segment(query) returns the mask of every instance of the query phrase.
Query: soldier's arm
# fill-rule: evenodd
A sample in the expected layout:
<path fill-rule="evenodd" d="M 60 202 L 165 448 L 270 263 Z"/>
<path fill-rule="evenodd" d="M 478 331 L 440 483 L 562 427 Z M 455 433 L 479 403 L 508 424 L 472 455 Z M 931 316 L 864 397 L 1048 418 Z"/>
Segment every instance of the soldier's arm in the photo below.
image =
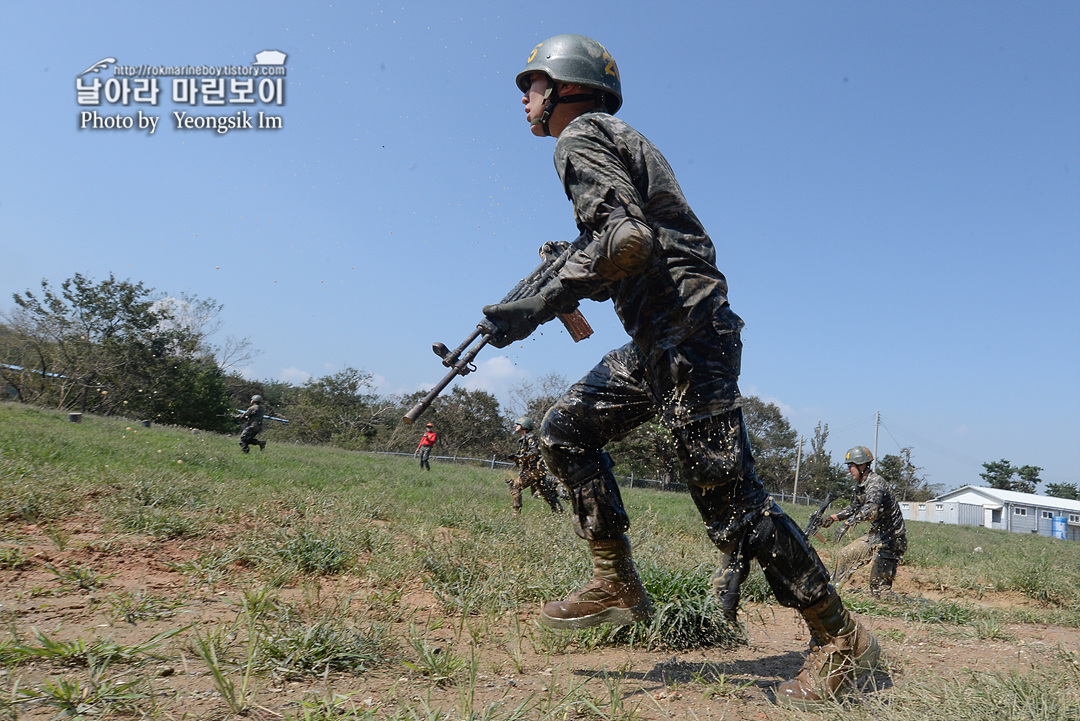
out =
<path fill-rule="evenodd" d="M 844 521 L 852 516 L 860 507 L 860 506 L 853 502 L 843 509 L 834 514 L 837 521 Z"/>
<path fill-rule="evenodd" d="M 875 480 L 867 485 L 864 502 L 858 510 L 852 516 L 848 522 L 849 526 L 865 521 L 873 521 L 879 516 L 883 503 L 886 490 L 883 480 L 879 481 Z"/>
<path fill-rule="evenodd" d="M 569 259 L 557 277 L 542 293 L 546 302 L 557 311 L 583 298 L 595 298 L 609 296 L 612 283 L 643 272 L 648 266 L 655 244 L 654 232 L 641 210 L 644 204 L 616 147 L 607 137 L 597 133 L 576 133 L 572 131 L 557 144 L 556 163 L 567 194 L 573 204 L 578 227 L 583 234 L 575 243 L 577 250 Z"/>

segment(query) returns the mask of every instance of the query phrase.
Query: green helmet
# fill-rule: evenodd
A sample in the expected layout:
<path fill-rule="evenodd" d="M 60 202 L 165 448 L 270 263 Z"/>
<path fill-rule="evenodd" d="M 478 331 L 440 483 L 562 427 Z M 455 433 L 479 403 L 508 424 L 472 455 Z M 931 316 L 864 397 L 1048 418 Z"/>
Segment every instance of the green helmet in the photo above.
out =
<path fill-rule="evenodd" d="M 532 418 L 528 416 L 523 416 L 517 420 L 516 424 L 522 428 L 526 430 L 534 430 L 534 422 Z"/>
<path fill-rule="evenodd" d="M 589 37 L 573 34 L 562 34 L 550 38 L 537 45 L 528 56 L 526 68 L 517 75 L 516 83 L 521 92 L 527 92 L 530 83 L 529 74 L 536 72 L 543 73 L 552 80 L 596 89 L 602 92 L 608 112 L 614 114 L 622 105 L 621 83 L 616 62 L 602 45 Z"/>
<path fill-rule="evenodd" d="M 857 446 L 852 448 L 846 453 L 845 462 L 849 464 L 870 464 L 873 460 L 873 456 L 871 452 L 868 448 L 861 446 Z"/>
<path fill-rule="evenodd" d="M 251 399 L 252 404 L 253 403 L 260 403 L 264 400 L 263 399 L 261 395 L 254 395 Z"/>

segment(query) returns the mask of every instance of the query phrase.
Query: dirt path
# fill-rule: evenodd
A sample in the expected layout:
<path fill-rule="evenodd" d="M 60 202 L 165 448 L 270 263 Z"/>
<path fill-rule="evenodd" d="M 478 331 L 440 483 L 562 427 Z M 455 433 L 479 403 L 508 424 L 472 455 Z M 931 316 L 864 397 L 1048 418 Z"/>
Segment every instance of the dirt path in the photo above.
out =
<path fill-rule="evenodd" d="M 394 631 L 404 639 L 417 627 L 426 628 L 426 643 L 475 662 L 475 680 L 434 687 L 402 664 L 361 675 L 337 674 L 298 680 L 276 680 L 262 676 L 256 679 L 255 717 L 303 716 L 300 701 L 318 696 L 350 695 L 349 704 L 393 715 L 404 707 L 454 710 L 469 707 L 480 710 L 494 703 L 507 710 L 526 702 L 532 719 L 556 705 L 573 690 L 598 708 L 592 717 L 636 719 L 782 719 L 770 700 L 774 684 L 797 673 L 809 640 L 806 627 L 794 611 L 768 605 L 746 608 L 749 644 L 729 650 L 714 649 L 674 654 L 622 648 L 598 651 L 546 650 L 532 613 L 500 622 L 476 638 L 456 619 L 439 619 L 434 599 L 418 590 L 400 601 L 414 610 Z M 196 546 L 176 542 L 150 548 L 113 545 L 91 529 L 74 533 L 61 551 L 40 527 L 7 525 L 4 538 L 17 538 L 23 562 L 0 572 L 0 619 L 26 643 L 34 645 L 33 629 L 55 640 L 106 639 L 118 644 L 143 643 L 153 635 L 189 624 L 207 634 L 234 620 L 242 592 L 225 578 L 214 588 L 192 588 L 175 566 L 199 556 Z M 972 628 L 881 617 L 864 617 L 885 650 L 885 670 L 872 679 L 881 694 L 910 679 L 959 678 L 968 670 L 1025 670 L 1044 662 L 1064 648 L 1077 649 L 1077 629 L 1035 625 L 1003 625 L 976 633 Z M 215 718 L 226 709 L 205 667 L 179 638 L 162 653 L 169 657 L 141 666 L 109 669 L 129 679 L 137 675 L 149 677 L 155 691 L 157 718 Z M 0 670 L 3 688 L 40 686 L 46 679 L 71 678 L 87 684 L 87 670 L 38 662 Z M 151 621 L 117 619 L 115 600 L 125 592 L 146 594 L 183 603 L 172 617 Z M 917 575 L 903 566 L 896 586 L 903 600 L 943 598 L 943 592 L 921 587 Z M 93 567 L 101 586 L 87 590 L 52 570 Z M 347 578 L 319 592 L 361 598 L 367 590 Z M 20 707 L 19 719 L 53 718 L 57 709 L 38 704 Z M 1023 600 L 990 594 L 963 602 L 991 606 L 1012 606 Z M 299 600 L 312 589 L 284 588 L 282 598 Z"/>

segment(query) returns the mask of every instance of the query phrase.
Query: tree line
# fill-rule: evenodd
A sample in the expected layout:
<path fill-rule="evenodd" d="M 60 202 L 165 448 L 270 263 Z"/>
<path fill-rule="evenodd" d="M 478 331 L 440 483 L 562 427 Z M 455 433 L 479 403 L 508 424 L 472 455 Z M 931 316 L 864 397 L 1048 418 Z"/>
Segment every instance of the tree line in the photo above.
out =
<path fill-rule="evenodd" d="M 55 288 L 45 279 L 38 289 L 13 294 L 15 308 L 0 322 L 0 376 L 6 395 L 21 402 L 64 409 L 128 417 L 225 433 L 236 430 L 235 417 L 255 393 L 264 396 L 270 415 L 288 419 L 288 424 L 268 423 L 274 441 L 332 445 L 355 450 L 412 452 L 421 429 L 403 423 L 402 417 L 426 392 L 389 396 L 376 392 L 372 374 L 352 367 L 301 383 L 246 379 L 236 369 L 255 356 L 249 341 L 230 338 L 220 347 L 208 341 L 219 329 L 220 304 L 193 296 L 167 297 L 140 283 L 109 277 L 99 283 L 78 273 Z M 512 428 L 517 418 L 526 414 L 539 421 L 569 383 L 555 373 L 511 388 L 507 408 L 486 391 L 455 387 L 435 400 L 421 420 L 434 423 L 440 435 L 439 455 L 507 460 L 517 450 Z M 798 493 L 820 498 L 829 492 L 849 496 L 854 485 L 844 465 L 834 462 L 827 448 L 828 425 L 820 422 L 803 454 L 797 433 L 776 405 L 747 395 L 743 407 L 759 477 L 770 492 L 792 492 L 798 467 Z M 653 420 L 608 445 L 621 474 L 681 484 L 681 473 L 669 430 Z M 912 447 L 879 459 L 876 470 L 893 484 L 900 500 L 915 501 L 931 499 L 939 490 L 912 461 Z"/>

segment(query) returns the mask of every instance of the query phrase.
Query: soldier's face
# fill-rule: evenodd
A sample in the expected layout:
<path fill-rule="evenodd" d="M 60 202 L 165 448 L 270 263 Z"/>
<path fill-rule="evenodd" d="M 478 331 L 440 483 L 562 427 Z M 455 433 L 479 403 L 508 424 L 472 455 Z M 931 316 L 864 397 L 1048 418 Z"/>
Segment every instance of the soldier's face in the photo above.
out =
<path fill-rule="evenodd" d="M 544 137 L 544 132 L 542 125 L 535 121 L 539 121 L 543 113 L 545 102 L 545 94 L 547 90 L 547 77 L 540 73 L 533 73 L 530 77 L 530 85 L 523 96 L 522 101 L 525 106 L 527 120 L 530 122 L 531 132 L 539 137 Z"/>
<path fill-rule="evenodd" d="M 848 470 L 850 474 L 854 480 L 859 481 L 863 475 L 866 464 L 861 465 L 853 463 L 848 463 Z"/>

